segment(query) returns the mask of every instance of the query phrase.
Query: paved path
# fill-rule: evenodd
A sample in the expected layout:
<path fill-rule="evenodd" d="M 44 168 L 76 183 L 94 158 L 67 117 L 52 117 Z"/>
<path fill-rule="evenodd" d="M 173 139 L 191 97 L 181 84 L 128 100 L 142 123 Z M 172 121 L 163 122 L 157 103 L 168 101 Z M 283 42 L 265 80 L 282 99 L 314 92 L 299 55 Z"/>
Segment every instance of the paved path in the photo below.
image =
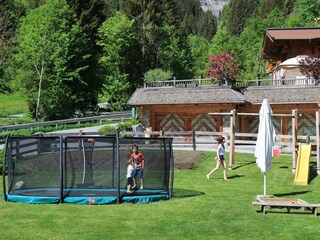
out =
<path fill-rule="evenodd" d="M 66 130 L 62 130 L 51 132 L 49 133 L 51 134 L 77 134 L 82 130 L 83 133 L 95 133 L 99 131 L 101 127 L 107 126 L 105 125 L 102 125 L 98 126 L 88 127 L 73 129 Z M 114 125 L 113 123 L 112 125 Z"/>

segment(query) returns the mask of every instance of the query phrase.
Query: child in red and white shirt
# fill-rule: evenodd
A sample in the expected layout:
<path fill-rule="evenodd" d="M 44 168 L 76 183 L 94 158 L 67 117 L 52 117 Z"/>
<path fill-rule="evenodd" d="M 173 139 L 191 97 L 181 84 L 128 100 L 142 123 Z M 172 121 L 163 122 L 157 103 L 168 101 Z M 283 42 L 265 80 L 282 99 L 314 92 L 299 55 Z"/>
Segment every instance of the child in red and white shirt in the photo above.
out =
<path fill-rule="evenodd" d="M 132 150 L 133 152 L 130 157 L 130 160 L 134 162 L 134 169 L 132 173 L 133 180 L 133 184 L 132 188 L 135 188 L 136 186 L 136 179 L 137 175 L 139 175 L 141 182 L 140 189 L 143 189 L 144 187 L 144 176 L 143 172 L 144 168 L 144 156 L 143 154 L 139 152 L 139 145 L 135 144 L 132 146 Z"/>

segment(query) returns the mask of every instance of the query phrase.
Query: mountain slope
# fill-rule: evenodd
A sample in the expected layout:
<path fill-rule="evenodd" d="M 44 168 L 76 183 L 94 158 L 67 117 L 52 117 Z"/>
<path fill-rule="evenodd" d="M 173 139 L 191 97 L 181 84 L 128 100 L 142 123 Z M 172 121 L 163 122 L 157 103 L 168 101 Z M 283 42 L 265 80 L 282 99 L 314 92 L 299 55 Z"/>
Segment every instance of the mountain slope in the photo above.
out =
<path fill-rule="evenodd" d="M 201 8 L 205 11 L 211 11 L 214 16 L 218 17 L 219 15 L 219 13 L 227 3 L 229 3 L 230 0 L 200 0 Z"/>

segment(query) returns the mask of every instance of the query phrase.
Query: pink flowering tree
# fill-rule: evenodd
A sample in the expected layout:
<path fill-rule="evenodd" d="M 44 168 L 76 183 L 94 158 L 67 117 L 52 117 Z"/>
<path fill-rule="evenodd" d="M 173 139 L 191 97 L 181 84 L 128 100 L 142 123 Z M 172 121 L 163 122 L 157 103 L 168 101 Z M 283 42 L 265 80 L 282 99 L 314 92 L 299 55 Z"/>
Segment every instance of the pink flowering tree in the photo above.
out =
<path fill-rule="evenodd" d="M 230 54 L 226 52 L 222 52 L 215 56 L 209 56 L 209 66 L 207 69 L 207 73 L 210 78 L 214 81 L 218 81 L 219 84 L 223 84 L 226 83 L 233 86 L 235 83 L 238 76 L 237 70 L 238 66 L 238 65 L 235 59 Z"/>

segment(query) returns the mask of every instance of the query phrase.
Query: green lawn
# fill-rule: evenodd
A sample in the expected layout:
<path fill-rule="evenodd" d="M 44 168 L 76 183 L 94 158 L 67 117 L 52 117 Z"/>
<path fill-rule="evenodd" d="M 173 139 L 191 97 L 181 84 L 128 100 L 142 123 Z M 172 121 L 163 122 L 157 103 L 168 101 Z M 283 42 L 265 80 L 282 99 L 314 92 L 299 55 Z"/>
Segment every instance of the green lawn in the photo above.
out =
<path fill-rule="evenodd" d="M 236 154 L 236 163 L 233 170 L 228 172 L 229 181 L 224 181 L 221 168 L 211 180 L 206 180 L 206 175 L 213 166 L 213 153 L 206 153 L 206 157 L 193 170 L 175 170 L 174 193 L 174 198 L 170 200 L 147 204 L 93 205 L 73 205 L 69 204 L 47 205 L 35 205 L 19 203 L 7 203 L 2 200 L 0 202 L 0 215 L 1 239 L 91 239 L 175 239 L 278 239 L 319 239 L 320 233 L 319 223 L 320 216 L 314 217 L 309 211 L 307 215 L 303 211 L 294 210 L 288 215 L 285 210 L 276 210 L 263 216 L 257 207 L 253 207 L 251 203 L 258 194 L 263 194 L 263 175 L 256 166 L 254 157 L 250 154 Z M 294 185 L 294 175 L 291 170 L 291 155 L 273 159 L 272 171 L 267 174 L 267 193 L 286 198 L 300 198 L 310 203 L 320 203 L 319 191 L 320 187 L 319 177 L 314 177 L 308 186 L 300 186 Z"/>
<path fill-rule="evenodd" d="M 28 109 L 27 104 L 25 99 L 21 93 L 15 93 L 13 94 L 0 94 L 0 116 L 7 116 L 17 114 L 24 114 L 28 112 Z"/>

